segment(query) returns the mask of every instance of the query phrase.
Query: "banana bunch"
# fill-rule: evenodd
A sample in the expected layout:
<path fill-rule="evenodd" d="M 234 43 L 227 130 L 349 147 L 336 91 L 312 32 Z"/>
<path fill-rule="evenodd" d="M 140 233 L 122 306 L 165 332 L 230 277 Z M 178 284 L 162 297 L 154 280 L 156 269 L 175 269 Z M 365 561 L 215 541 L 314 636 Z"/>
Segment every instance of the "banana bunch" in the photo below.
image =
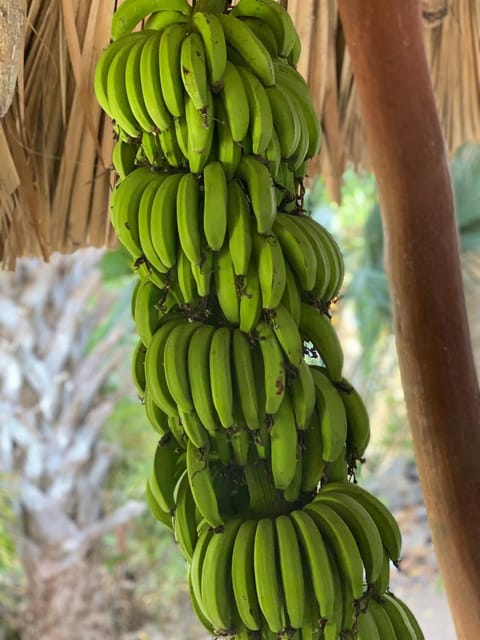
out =
<path fill-rule="evenodd" d="M 309 89 L 295 67 L 300 55 L 300 41 L 288 13 L 274 0 L 240 0 L 234 7 L 222 0 L 127 0 L 113 15 L 111 43 L 98 59 L 94 81 L 97 100 L 113 122 L 116 139 L 112 160 L 117 179 L 110 201 L 110 219 L 120 241 L 129 253 L 138 278 L 130 306 L 138 336 L 131 367 L 133 381 L 158 440 L 146 485 L 146 500 L 154 518 L 170 528 L 187 563 L 192 604 L 201 622 L 212 634 L 247 640 L 317 640 L 424 638 L 409 609 L 389 592 L 390 565 L 398 563 L 402 545 L 397 523 L 382 502 L 351 481 L 370 441 L 369 417 L 362 399 L 343 373 L 343 352 L 329 313 L 343 283 L 344 265 L 340 249 L 331 234 L 304 211 L 304 180 L 308 160 L 319 151 L 321 133 Z"/>

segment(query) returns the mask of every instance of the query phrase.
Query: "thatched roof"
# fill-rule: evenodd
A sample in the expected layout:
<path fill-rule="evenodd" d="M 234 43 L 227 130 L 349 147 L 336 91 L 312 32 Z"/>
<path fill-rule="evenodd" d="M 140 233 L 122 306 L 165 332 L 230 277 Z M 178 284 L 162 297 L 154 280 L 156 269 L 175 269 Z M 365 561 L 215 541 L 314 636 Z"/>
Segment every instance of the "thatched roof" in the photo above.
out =
<path fill-rule="evenodd" d="M 52 251 L 70 252 L 81 246 L 100 246 L 114 242 L 108 219 L 108 197 L 110 185 L 111 126 L 101 113 L 92 95 L 92 79 L 96 58 L 108 42 L 110 22 L 116 0 L 28 0 L 23 51 L 17 88 L 12 106 L 0 123 L 0 259 L 6 268 L 13 268 L 16 258 L 23 255 L 43 255 L 46 259 Z M 324 132 L 324 140 L 320 156 L 311 163 L 310 174 L 322 173 L 333 197 L 339 197 L 342 172 L 347 164 L 369 166 L 368 154 L 358 108 L 349 57 L 345 46 L 335 0 L 289 0 L 288 7 L 301 35 L 304 48 L 298 69 L 309 79 Z M 448 147 L 452 153 L 464 141 L 480 141 L 480 6 L 477 0 L 422 0 L 425 40 L 438 105 Z"/>

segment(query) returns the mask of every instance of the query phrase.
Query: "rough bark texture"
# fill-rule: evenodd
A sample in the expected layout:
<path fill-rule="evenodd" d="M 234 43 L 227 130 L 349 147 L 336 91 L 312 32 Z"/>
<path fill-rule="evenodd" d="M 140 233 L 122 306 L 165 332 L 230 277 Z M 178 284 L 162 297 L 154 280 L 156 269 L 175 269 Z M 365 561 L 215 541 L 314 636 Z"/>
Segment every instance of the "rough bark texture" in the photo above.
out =
<path fill-rule="evenodd" d="M 107 590 L 103 584 L 103 577 L 99 565 L 92 556 L 80 559 L 74 564 L 64 567 L 44 556 L 34 558 L 23 556 L 23 562 L 28 584 L 28 608 L 22 640 L 96 640 L 100 638 L 108 640 L 115 637 L 112 602 L 107 599 Z"/>
<path fill-rule="evenodd" d="M 417 0 L 339 0 L 340 15 L 350 53 L 370 151 L 377 178 L 387 245 L 388 267 L 395 310 L 395 324 L 402 379 L 424 495 L 438 560 L 460 640 L 476 640 L 480 627 L 480 463 L 480 409 L 478 385 L 474 367 L 464 302 L 451 186 L 444 143 L 435 106 L 421 34 L 421 3 Z"/>
<path fill-rule="evenodd" d="M 24 0 L 0 0 L 0 118 L 3 117 L 10 107 L 14 95 L 18 71 L 20 55 L 23 43 L 23 30 L 25 15 L 25 4 Z"/>

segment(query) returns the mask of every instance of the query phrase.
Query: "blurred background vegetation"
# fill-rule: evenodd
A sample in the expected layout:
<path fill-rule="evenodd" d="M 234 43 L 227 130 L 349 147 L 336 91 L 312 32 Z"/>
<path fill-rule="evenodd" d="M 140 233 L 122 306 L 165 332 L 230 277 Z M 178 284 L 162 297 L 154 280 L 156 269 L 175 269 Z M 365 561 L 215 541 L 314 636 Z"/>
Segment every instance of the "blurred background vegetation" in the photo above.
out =
<path fill-rule="evenodd" d="M 346 275 L 342 296 L 335 306 L 333 316 L 345 350 L 347 376 L 364 396 L 371 416 L 373 434 L 367 463 L 361 471 L 366 480 L 371 478 L 394 509 L 405 508 L 405 504 L 395 501 L 383 479 L 387 468 L 392 473 L 392 462 L 401 459 L 400 474 L 410 473 L 409 480 L 416 482 L 412 448 L 405 413 L 392 330 L 392 313 L 384 264 L 384 246 L 379 208 L 373 176 L 352 171 L 345 173 L 341 205 L 329 202 L 321 179 L 315 179 L 307 196 L 306 208 L 335 235 L 344 254 L 346 265 Z M 206 636 L 190 613 L 186 580 L 186 567 L 169 531 L 145 512 L 115 525 L 102 535 L 95 554 L 95 561 L 101 570 L 102 587 L 106 590 L 111 605 L 107 614 L 113 617 L 112 637 L 151 640 L 171 637 L 189 640 Z M 148 424 L 130 378 L 130 354 L 136 341 L 130 311 L 130 298 L 134 282 L 128 258 L 121 249 L 107 253 L 97 252 L 95 260 L 88 260 L 85 269 L 101 273 L 96 289 L 91 292 L 87 306 L 94 307 L 105 295 L 110 301 L 107 312 L 89 328 L 87 353 L 104 343 L 115 330 L 120 337 L 118 342 L 127 348 L 99 389 L 101 397 L 112 398 L 111 409 L 98 435 L 102 442 L 116 451 L 106 482 L 100 489 L 104 514 L 113 513 L 128 502 L 143 502 L 145 482 L 157 437 Z M 19 468 L 4 469 L 0 467 L 0 640 L 27 638 L 29 623 L 25 605 L 27 579 L 20 549 L 25 535 L 21 521 L 22 511 L 19 507 Z M 479 363 L 480 344 L 480 146 L 466 144 L 452 160 L 452 174 L 455 190 L 459 236 L 474 350 Z M 69 269 L 83 264 L 83 251 L 67 260 Z M 38 270 L 46 274 L 53 266 L 37 264 Z M 55 279 L 50 279 L 50 286 L 56 287 Z M 399 487 L 398 477 L 392 484 Z M 4 444 L 0 436 L 0 449 Z"/>

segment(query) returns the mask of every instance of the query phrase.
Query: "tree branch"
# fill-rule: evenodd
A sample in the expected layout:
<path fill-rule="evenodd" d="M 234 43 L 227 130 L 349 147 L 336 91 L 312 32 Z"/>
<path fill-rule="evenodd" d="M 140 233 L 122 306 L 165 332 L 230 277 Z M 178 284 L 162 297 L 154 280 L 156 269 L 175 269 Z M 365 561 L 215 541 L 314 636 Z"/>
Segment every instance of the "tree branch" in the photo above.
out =
<path fill-rule="evenodd" d="M 448 164 L 422 41 L 420 6 L 419 0 L 339 0 L 339 10 L 351 59 L 371 156 L 377 177 L 384 224 L 401 373 L 423 491 L 438 560 L 452 610 L 459 640 L 470 640 L 478 636 L 480 625 L 480 466 L 478 458 L 480 447 L 480 404 L 464 301 L 451 185 L 448 172 Z"/>

